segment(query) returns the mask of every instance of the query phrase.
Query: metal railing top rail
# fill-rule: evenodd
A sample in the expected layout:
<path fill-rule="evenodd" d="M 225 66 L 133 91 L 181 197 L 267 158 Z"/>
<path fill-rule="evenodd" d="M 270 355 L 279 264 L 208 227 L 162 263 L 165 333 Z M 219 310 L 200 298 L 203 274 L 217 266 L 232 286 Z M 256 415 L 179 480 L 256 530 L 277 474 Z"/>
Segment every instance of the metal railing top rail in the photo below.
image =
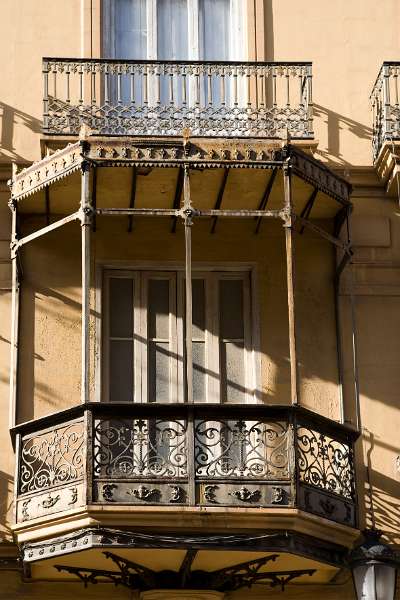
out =
<path fill-rule="evenodd" d="M 74 63 L 103 64 L 131 64 L 129 65 L 141 64 L 146 65 L 146 64 L 189 65 L 209 65 L 236 66 L 245 65 L 250 67 L 265 66 L 277 67 L 282 66 L 286 67 L 291 66 L 312 67 L 312 61 L 221 61 L 199 60 L 160 60 L 138 59 L 121 59 L 99 58 L 84 58 L 62 57 L 42 57 L 43 64 L 48 63 Z"/>
<path fill-rule="evenodd" d="M 308 423 L 321 428 L 330 434 L 339 436 L 344 439 L 356 441 L 361 433 L 348 424 L 341 424 L 300 405 L 294 405 L 230 404 L 195 403 L 191 404 L 183 403 L 114 403 L 92 402 L 87 404 L 81 404 L 46 416 L 20 423 L 10 430 L 13 437 L 17 434 L 26 435 L 43 430 L 54 425 L 58 425 L 81 416 L 88 410 L 92 413 L 107 416 L 111 415 L 120 417 L 149 415 L 153 417 L 173 415 L 183 415 L 195 412 L 208 416 L 212 415 L 230 418 L 247 418 L 260 417 L 277 419 L 284 418 L 290 420 L 290 416 L 298 421 Z"/>
<path fill-rule="evenodd" d="M 381 89 L 383 81 L 383 77 L 385 69 L 385 68 L 396 67 L 400 67 L 400 61 L 384 61 L 380 69 L 373 85 L 372 90 L 370 94 L 370 100 L 372 101 L 374 97 L 374 94 L 377 93 Z"/>

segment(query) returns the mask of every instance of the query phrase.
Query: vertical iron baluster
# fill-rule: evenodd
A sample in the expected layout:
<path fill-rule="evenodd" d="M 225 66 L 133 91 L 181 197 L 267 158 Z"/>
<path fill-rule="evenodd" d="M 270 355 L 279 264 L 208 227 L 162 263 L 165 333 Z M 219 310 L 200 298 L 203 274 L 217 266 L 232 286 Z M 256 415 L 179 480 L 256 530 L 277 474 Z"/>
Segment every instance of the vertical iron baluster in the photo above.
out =
<path fill-rule="evenodd" d="M 82 106 L 83 104 L 83 80 L 83 70 L 82 63 L 80 64 L 79 73 L 79 105 Z"/>
<path fill-rule="evenodd" d="M 121 70 L 121 65 L 118 65 L 117 70 L 117 101 L 118 105 L 121 105 L 122 103 L 121 92 L 121 75 L 122 77 Z"/>
<path fill-rule="evenodd" d="M 47 62 L 43 62 L 42 72 L 43 74 L 43 125 L 44 129 L 48 129 L 49 111 L 49 99 L 48 80 L 48 76 L 49 70 Z"/>
<path fill-rule="evenodd" d="M 196 66 L 195 77 L 196 97 L 195 104 L 197 108 L 200 106 L 200 69 L 197 65 L 197 68 Z"/>
<path fill-rule="evenodd" d="M 91 77 L 91 102 L 92 106 L 96 106 L 96 76 L 95 65 L 92 66 Z"/>
<path fill-rule="evenodd" d="M 169 80 L 169 102 L 172 107 L 174 104 L 174 86 L 173 73 L 173 69 L 171 65 L 170 70 L 169 74 L 168 72 Z"/>
<path fill-rule="evenodd" d="M 250 108 L 251 106 L 251 76 L 249 67 L 247 67 L 246 72 L 247 90 L 247 107 Z"/>
<path fill-rule="evenodd" d="M 66 103 L 69 104 L 70 104 L 70 71 L 68 66 L 67 65 L 66 72 Z"/>
<path fill-rule="evenodd" d="M 105 104 L 109 104 L 109 77 L 108 66 L 106 63 L 105 67 L 104 78 L 105 81 L 104 86 L 105 100 Z"/>
<path fill-rule="evenodd" d="M 185 108 L 187 104 L 187 90 L 186 92 L 187 78 L 186 70 L 185 66 L 182 66 L 181 80 L 182 86 L 182 104 Z"/>
<path fill-rule="evenodd" d="M 277 104 L 277 96 L 276 91 L 277 93 L 277 86 L 276 82 L 277 76 L 275 66 L 273 69 L 273 80 L 272 93 L 273 107 L 276 108 Z"/>
<path fill-rule="evenodd" d="M 156 104 L 159 105 L 161 104 L 161 75 L 160 71 L 161 67 L 160 65 L 156 66 Z"/>
<path fill-rule="evenodd" d="M 237 107 L 238 105 L 238 80 L 237 82 L 238 76 L 238 70 L 236 66 L 234 69 L 233 79 L 234 83 L 234 106 Z"/>
<path fill-rule="evenodd" d="M 265 74 L 263 70 L 259 76 L 260 96 L 260 107 L 263 108 L 265 107 Z"/>
<path fill-rule="evenodd" d="M 130 97 L 131 105 L 134 105 L 135 103 L 135 78 L 134 67 L 135 66 L 131 65 L 130 70 Z"/>
<path fill-rule="evenodd" d="M 289 68 L 287 68 L 286 75 L 286 104 L 287 108 L 289 108 L 291 104 L 290 99 L 290 77 Z"/>
<path fill-rule="evenodd" d="M 226 105 L 226 101 L 225 82 L 225 69 L 226 68 L 222 67 L 220 79 L 220 86 L 221 102 L 221 106 L 225 106 Z"/>
<path fill-rule="evenodd" d="M 143 101 L 144 105 L 148 106 L 148 67 L 144 65 L 143 78 L 142 76 L 143 94 Z"/>
<path fill-rule="evenodd" d="M 211 67 L 209 66 L 207 70 L 207 102 L 208 106 L 212 107 L 212 80 Z"/>
<path fill-rule="evenodd" d="M 307 84 L 307 112 L 308 132 L 307 130 L 308 135 L 312 135 L 313 131 L 313 108 L 312 85 L 312 78 L 311 67 L 308 67 Z"/>

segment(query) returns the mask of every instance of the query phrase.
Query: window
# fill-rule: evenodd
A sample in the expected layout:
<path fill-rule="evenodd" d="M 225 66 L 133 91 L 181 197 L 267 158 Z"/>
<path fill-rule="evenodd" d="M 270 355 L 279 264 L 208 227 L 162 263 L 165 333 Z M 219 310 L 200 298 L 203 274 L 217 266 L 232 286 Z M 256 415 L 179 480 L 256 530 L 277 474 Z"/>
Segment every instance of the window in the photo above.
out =
<path fill-rule="evenodd" d="M 105 57 L 121 59 L 178 60 L 246 60 L 245 27 L 245 3 L 241 0 L 103 0 L 103 43 Z"/>
<path fill-rule="evenodd" d="M 109 402 L 185 402 L 185 284 L 184 273 L 180 271 L 132 271 L 110 270 L 105 272 L 104 281 L 105 319 L 104 323 L 103 384 L 103 397 Z M 193 314 L 192 337 L 193 369 L 193 402 L 247 403 L 255 401 L 255 346 L 252 328 L 251 272 L 205 272 L 195 271 L 193 275 Z"/>

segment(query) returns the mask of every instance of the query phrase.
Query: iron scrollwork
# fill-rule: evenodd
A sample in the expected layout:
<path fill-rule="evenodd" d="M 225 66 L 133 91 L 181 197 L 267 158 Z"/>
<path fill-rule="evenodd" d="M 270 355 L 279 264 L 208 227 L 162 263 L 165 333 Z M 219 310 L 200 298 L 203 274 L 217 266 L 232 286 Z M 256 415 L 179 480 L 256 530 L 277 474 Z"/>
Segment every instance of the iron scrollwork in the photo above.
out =
<path fill-rule="evenodd" d="M 304 426 L 297 426 L 297 444 L 299 477 L 301 482 L 337 495 L 349 500 L 354 500 L 354 467 L 352 446 L 315 430 Z"/>
<path fill-rule="evenodd" d="M 276 422 L 220 420 L 212 421 L 198 420 L 195 426 L 195 448 L 196 476 L 201 477 L 224 478 L 285 479 L 289 478 L 289 434 L 288 424 L 283 422 Z"/>
<path fill-rule="evenodd" d="M 19 480 L 19 493 L 23 493 L 42 490 L 58 485 L 79 480 L 83 477 L 83 445 L 84 435 L 82 422 L 77 422 L 58 427 L 48 432 L 39 433 L 23 440 L 21 450 Z"/>
<path fill-rule="evenodd" d="M 184 421 L 178 420 L 146 419 L 98 420 L 95 425 L 94 448 L 94 477 L 127 478 L 152 476 L 158 478 L 185 477 L 187 473 L 186 438 L 186 425 Z"/>

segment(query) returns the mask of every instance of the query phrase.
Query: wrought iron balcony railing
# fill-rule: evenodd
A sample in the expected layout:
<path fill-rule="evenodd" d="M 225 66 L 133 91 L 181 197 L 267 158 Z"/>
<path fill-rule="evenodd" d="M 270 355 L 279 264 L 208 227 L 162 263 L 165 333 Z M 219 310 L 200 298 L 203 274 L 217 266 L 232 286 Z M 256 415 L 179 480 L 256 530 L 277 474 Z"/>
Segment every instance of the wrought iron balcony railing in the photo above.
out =
<path fill-rule="evenodd" d="M 299 407 L 288 407 L 177 405 L 143 405 L 89 404 L 18 427 L 17 522 L 21 524 L 39 517 L 47 517 L 87 505 L 141 505 L 178 506 L 295 507 L 350 526 L 356 525 L 356 505 L 353 448 L 357 433 Z"/>
<path fill-rule="evenodd" d="M 87 125 L 94 135 L 120 135 L 181 136 L 184 129 L 189 129 L 192 136 L 282 138 L 288 132 L 293 139 L 312 139 L 312 76 L 311 63 L 264 63 L 160 61 L 127 61 L 95 59 L 45 58 L 43 62 L 44 91 L 43 96 L 43 133 L 53 135 L 78 135 L 82 125 Z"/>
<path fill-rule="evenodd" d="M 373 113 L 373 155 L 375 160 L 378 156 L 383 144 L 388 141 L 400 140 L 400 121 L 399 90 L 400 62 L 384 62 L 381 68 L 370 97 Z"/>

